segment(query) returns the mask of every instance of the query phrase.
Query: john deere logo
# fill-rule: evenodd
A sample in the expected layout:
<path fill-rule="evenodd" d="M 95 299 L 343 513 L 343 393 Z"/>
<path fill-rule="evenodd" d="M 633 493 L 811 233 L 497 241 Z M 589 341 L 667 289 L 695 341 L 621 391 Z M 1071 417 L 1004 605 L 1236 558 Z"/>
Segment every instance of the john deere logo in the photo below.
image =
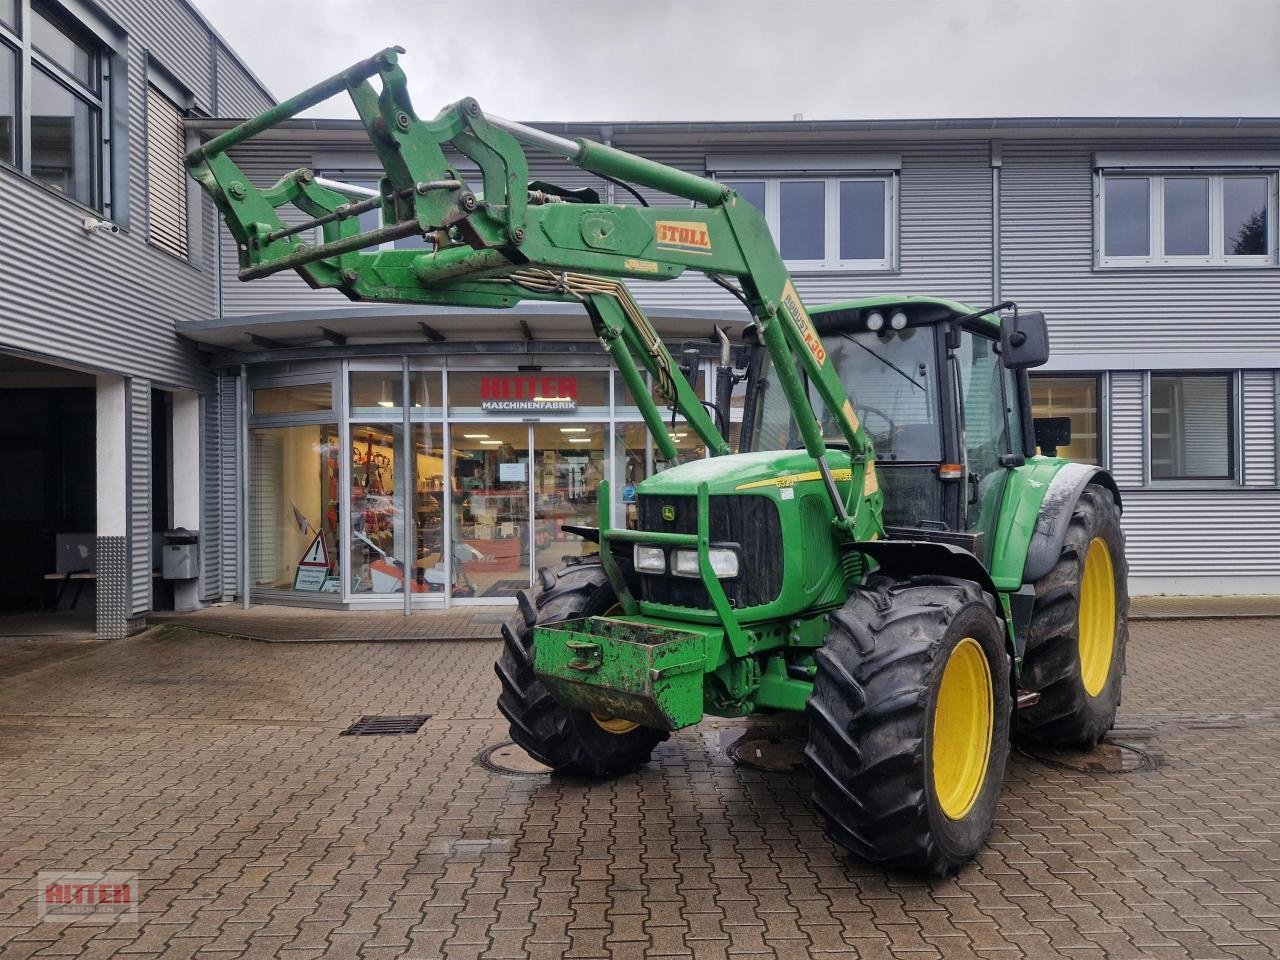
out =
<path fill-rule="evenodd" d="M 662 507 L 662 517 L 664 521 L 673 522 L 676 518 L 676 511 L 674 505 L 667 504 Z"/>

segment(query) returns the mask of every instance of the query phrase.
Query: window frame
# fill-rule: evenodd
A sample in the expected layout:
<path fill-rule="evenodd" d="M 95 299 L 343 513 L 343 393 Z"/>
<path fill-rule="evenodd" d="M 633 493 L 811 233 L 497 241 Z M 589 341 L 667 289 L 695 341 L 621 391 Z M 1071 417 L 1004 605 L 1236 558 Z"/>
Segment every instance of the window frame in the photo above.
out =
<path fill-rule="evenodd" d="M 765 218 L 775 243 L 781 243 L 781 195 L 783 183 L 824 183 L 824 228 L 823 243 L 824 255 L 822 259 L 785 259 L 784 264 L 794 273 L 831 271 L 877 273 L 895 272 L 898 268 L 899 216 L 898 212 L 899 174 L 898 170 L 851 170 L 846 173 L 798 173 L 783 176 L 752 171 L 725 171 L 716 172 L 717 182 L 744 183 L 763 183 L 765 194 Z M 884 217 L 884 257 L 876 259 L 840 259 L 840 185 L 845 182 L 877 182 L 883 184 L 885 192 Z"/>
<path fill-rule="evenodd" d="M 1138 168 L 1118 167 L 1097 168 L 1094 172 L 1094 251 L 1095 269 L 1130 268 L 1199 268 L 1230 269 L 1275 267 L 1278 261 L 1277 208 L 1278 170 L 1270 167 L 1205 167 Z M 1165 186 L 1166 180 L 1208 179 L 1209 249 L 1208 255 L 1170 255 L 1165 253 Z M 1226 179 L 1266 179 L 1267 187 L 1267 253 L 1260 255 L 1226 255 L 1223 196 Z M 1147 255 L 1109 255 L 1106 251 L 1106 191 L 1108 182 L 1118 180 L 1147 180 L 1149 201 L 1147 232 L 1149 244 Z"/>
<path fill-rule="evenodd" d="M 124 227 L 128 227 L 127 204 L 124 190 L 128 164 L 113 145 L 126 139 L 117 135 L 117 129 L 127 123 L 127 44 L 123 34 L 97 15 L 96 11 L 76 0 L 17 0 L 18 23 L 12 28 L 0 21 L 0 41 L 17 55 L 17 114 L 14 131 L 14 161 L 0 159 L 0 169 L 18 173 L 47 192 L 97 216 L 104 217 Z M 48 80 L 96 112 L 97 125 L 92 160 L 91 203 L 58 189 L 32 172 L 32 114 L 29 100 L 36 70 L 40 70 Z M 89 48 L 95 60 L 96 91 L 36 46 L 31 31 L 33 6 L 41 16 L 81 45 Z"/>
<path fill-rule="evenodd" d="M 1149 488 L 1178 489 L 1218 489 L 1235 488 L 1242 485 L 1243 458 L 1241 393 L 1239 371 L 1219 369 L 1161 369 L 1145 371 L 1143 383 L 1143 467 L 1146 484 Z M 1228 475 L 1218 477 L 1196 476 L 1156 477 L 1153 471 L 1153 391 L 1152 380 L 1157 377 L 1186 379 L 1195 378 L 1226 377 L 1228 390 L 1227 405 Z"/>
<path fill-rule="evenodd" d="M 1105 392 L 1107 378 L 1105 372 L 1073 371 L 1028 371 L 1028 406 L 1034 421 L 1034 397 L 1031 392 L 1037 380 L 1064 380 L 1091 381 L 1094 385 L 1095 408 L 1094 413 L 1096 428 L 1094 442 L 1097 458 L 1096 466 L 1102 469 L 1110 469 L 1110 454 L 1108 436 L 1107 402 Z M 1032 453 L 1038 453 L 1038 447 L 1033 444 Z M 1032 421 L 1032 435 L 1034 439 L 1034 423 Z M 1089 463 L 1082 460 L 1071 462 Z"/>

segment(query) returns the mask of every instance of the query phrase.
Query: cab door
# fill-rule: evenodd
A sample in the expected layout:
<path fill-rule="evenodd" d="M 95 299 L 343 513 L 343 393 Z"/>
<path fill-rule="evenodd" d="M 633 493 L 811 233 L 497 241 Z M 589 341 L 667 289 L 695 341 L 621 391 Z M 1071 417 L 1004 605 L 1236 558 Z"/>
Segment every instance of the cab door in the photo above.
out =
<path fill-rule="evenodd" d="M 975 552 L 986 566 L 990 564 L 996 525 L 1009 469 L 1021 462 L 1021 433 L 1018 402 L 1013 378 L 1004 366 L 998 351 L 997 331 L 966 327 L 951 331 L 949 364 L 956 408 L 959 414 L 959 449 L 962 455 L 965 477 L 961 484 L 958 527 L 978 536 Z"/>

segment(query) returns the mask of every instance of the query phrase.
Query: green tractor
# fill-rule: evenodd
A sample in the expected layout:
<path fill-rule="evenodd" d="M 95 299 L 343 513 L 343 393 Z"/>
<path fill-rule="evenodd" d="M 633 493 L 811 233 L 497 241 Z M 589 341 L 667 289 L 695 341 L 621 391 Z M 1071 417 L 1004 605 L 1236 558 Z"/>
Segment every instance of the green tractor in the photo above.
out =
<path fill-rule="evenodd" d="M 1112 726 L 1120 697 L 1127 632 L 1126 568 L 1118 489 L 1106 471 L 1035 453 L 1065 441 L 1061 422 L 1032 422 L 1026 370 L 1049 356 L 1045 318 L 1008 302 L 981 309 L 934 297 L 871 298 L 806 309 L 757 210 L 722 184 L 582 139 L 571 141 L 485 114 L 467 99 L 424 121 L 413 111 L 395 49 L 388 49 L 191 151 L 188 169 L 214 200 L 239 246 L 242 280 L 294 268 L 313 286 L 337 288 L 352 299 L 504 308 L 528 299 L 579 303 L 641 410 L 665 470 L 638 484 L 636 529 L 612 527 L 608 484 L 601 484 L 599 526 L 576 531 L 600 545 L 593 556 L 540 572 L 538 589 L 520 594 L 517 618 L 503 628 L 499 705 L 516 743 L 558 773 L 605 778 L 643 765 L 669 733 L 713 717 L 804 711 L 815 801 L 835 841 L 870 861 L 927 873 L 952 872 L 976 854 L 990 832 L 1012 735 L 1077 749 L 1092 747 Z M 350 94 L 386 171 L 375 197 L 298 169 L 265 189 L 249 182 L 226 152 L 258 133 L 344 90 Z M 622 281 L 671 279 L 692 269 L 733 292 L 753 316 L 734 364 L 727 346 L 716 369 L 716 401 L 704 405 L 690 385 L 694 369 L 678 366 Z M 604 204 L 594 192 L 529 181 L 523 144 L 548 150 L 601 177 L 666 192 L 691 203 L 687 207 Z M 668 422 L 678 415 L 705 442 L 710 458 L 679 464 Z M 477 167 L 483 190 L 474 191 L 456 165 L 460 154 Z M 388 240 L 426 237 L 427 249 L 386 249 Z M 376 208 L 385 225 L 361 232 L 358 215 Z M 291 203 L 311 219 L 286 224 L 277 210 Z"/>

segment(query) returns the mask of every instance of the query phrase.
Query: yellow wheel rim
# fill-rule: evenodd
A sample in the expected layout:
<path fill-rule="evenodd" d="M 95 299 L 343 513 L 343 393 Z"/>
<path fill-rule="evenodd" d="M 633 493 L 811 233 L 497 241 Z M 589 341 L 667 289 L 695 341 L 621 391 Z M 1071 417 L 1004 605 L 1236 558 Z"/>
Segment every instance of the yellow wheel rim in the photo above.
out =
<path fill-rule="evenodd" d="M 1104 539 L 1096 537 L 1090 542 L 1086 555 L 1081 584 L 1078 618 L 1078 640 L 1082 682 L 1086 692 L 1091 697 L 1099 696 L 1105 686 L 1110 672 L 1115 642 L 1116 603 L 1114 569 L 1110 551 Z"/>
<path fill-rule="evenodd" d="M 595 723 L 602 729 L 612 734 L 619 735 L 628 733 L 638 728 L 640 724 L 621 718 L 603 716 L 593 713 L 591 715 Z"/>
<path fill-rule="evenodd" d="M 622 735 L 630 732 L 638 728 L 640 724 L 621 718 L 604 716 L 592 713 L 592 718 L 599 727 L 609 733 L 617 735 Z M 620 602 L 605 611 L 604 616 L 613 616 L 622 612 L 623 608 Z"/>
<path fill-rule="evenodd" d="M 932 769 L 934 791 L 943 812 L 951 820 L 962 820 L 972 809 L 985 782 L 992 740 L 994 701 L 991 673 L 983 648 L 972 638 L 966 637 L 952 649 L 945 667 L 937 699 L 933 726 Z"/>

